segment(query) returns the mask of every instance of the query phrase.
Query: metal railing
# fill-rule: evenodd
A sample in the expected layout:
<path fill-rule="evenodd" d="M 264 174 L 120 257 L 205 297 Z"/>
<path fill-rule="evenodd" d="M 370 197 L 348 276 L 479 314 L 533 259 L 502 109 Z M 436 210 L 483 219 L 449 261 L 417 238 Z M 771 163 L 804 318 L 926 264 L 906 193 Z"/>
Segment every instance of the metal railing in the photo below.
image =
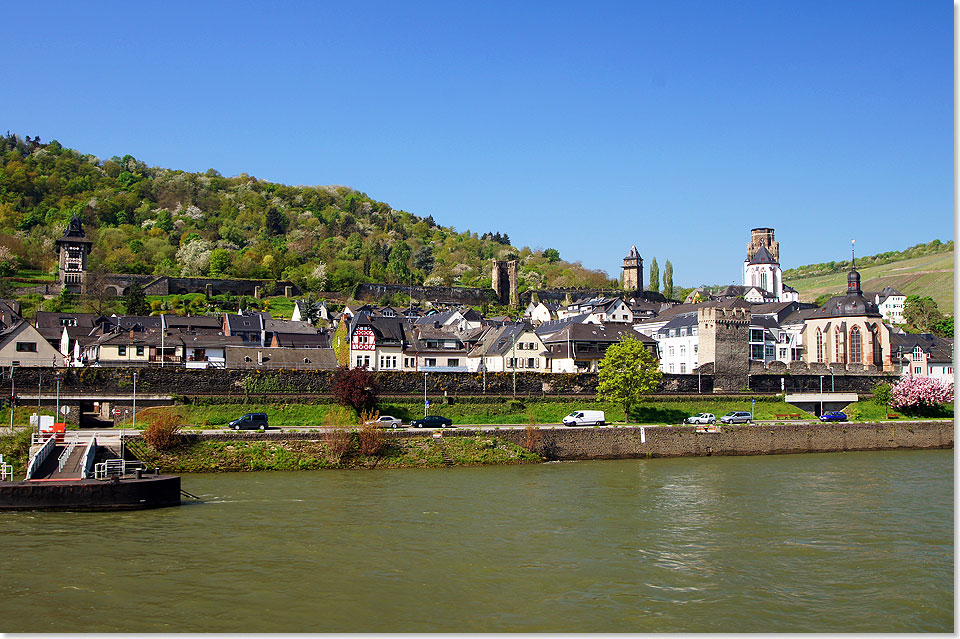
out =
<path fill-rule="evenodd" d="M 79 442 L 79 437 L 74 433 L 64 450 L 58 458 L 58 472 L 62 472 L 73 451 Z"/>
<path fill-rule="evenodd" d="M 139 470 L 144 470 L 143 464 L 138 461 L 130 461 L 119 459 L 111 459 L 95 465 L 94 475 L 96 479 L 106 479 L 113 475 L 120 476 Z"/>
<path fill-rule="evenodd" d="M 84 459 L 81 468 L 81 478 L 83 479 L 90 478 L 96 456 L 98 443 L 96 434 L 95 433 L 88 445 L 84 454 Z"/>
<path fill-rule="evenodd" d="M 13 468 L 11 464 L 5 462 L 2 454 L 0 454 L 0 481 L 13 481 Z"/>
<path fill-rule="evenodd" d="M 29 462 L 26 474 L 24 479 L 31 479 L 34 473 L 39 469 L 42 464 L 55 448 L 56 444 L 56 437 L 51 434 L 45 434 L 47 438 L 44 443 L 42 448 L 33 457 Z"/>

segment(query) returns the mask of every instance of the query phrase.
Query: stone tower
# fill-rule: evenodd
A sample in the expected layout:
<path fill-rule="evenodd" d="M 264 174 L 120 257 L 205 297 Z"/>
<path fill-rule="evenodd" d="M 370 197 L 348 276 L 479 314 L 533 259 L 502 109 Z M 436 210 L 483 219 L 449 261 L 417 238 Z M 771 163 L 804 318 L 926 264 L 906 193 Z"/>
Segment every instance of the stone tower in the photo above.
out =
<path fill-rule="evenodd" d="M 761 246 L 765 246 L 775 262 L 779 263 L 779 244 L 774 238 L 774 229 L 770 228 L 755 228 L 751 230 L 751 240 L 747 247 L 747 262 L 751 261 Z"/>
<path fill-rule="evenodd" d="M 699 337 L 698 356 L 699 366 L 713 361 L 714 367 L 714 393 L 735 392 L 747 387 L 749 371 L 749 337 L 750 313 L 748 308 L 742 307 L 725 308 L 707 307 L 698 309 L 698 333 Z"/>
<path fill-rule="evenodd" d="M 492 266 L 492 287 L 500 304 L 515 306 L 519 305 L 518 288 L 518 273 L 516 260 L 504 261 L 494 260 Z"/>
<path fill-rule="evenodd" d="M 59 282 L 61 289 L 74 293 L 80 293 L 85 292 L 87 258 L 92 248 L 92 241 L 85 238 L 81 220 L 75 213 L 62 237 L 56 241 L 56 248 L 59 258 Z"/>
<path fill-rule="evenodd" d="M 643 290 L 643 261 L 635 245 L 631 247 L 627 256 L 623 258 L 622 274 L 623 290 L 630 292 L 635 292 L 640 295 Z"/>

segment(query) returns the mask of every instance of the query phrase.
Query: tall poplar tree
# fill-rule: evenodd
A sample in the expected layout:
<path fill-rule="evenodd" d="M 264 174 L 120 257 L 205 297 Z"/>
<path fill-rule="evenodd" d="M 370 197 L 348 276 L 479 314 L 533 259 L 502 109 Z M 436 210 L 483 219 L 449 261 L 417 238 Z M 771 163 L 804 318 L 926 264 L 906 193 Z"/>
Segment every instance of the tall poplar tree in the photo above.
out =
<path fill-rule="evenodd" d="M 674 293 L 673 276 L 673 267 L 671 262 L 668 259 L 665 264 L 663 281 L 664 289 L 664 294 L 668 299 L 672 299 Z"/>
<path fill-rule="evenodd" d="M 650 265 L 650 273 L 648 290 L 654 292 L 659 292 L 660 288 L 660 276 L 659 267 L 656 258 L 654 257 Z"/>

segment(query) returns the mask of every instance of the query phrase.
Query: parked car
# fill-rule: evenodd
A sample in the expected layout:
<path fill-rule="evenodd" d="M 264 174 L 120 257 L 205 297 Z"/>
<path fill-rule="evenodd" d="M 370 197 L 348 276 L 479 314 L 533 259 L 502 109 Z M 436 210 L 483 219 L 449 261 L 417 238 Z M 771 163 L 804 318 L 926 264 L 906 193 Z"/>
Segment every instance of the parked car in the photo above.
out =
<path fill-rule="evenodd" d="M 229 422 L 228 427 L 235 430 L 247 429 L 252 430 L 265 430 L 268 426 L 268 416 L 263 413 L 248 413 L 239 418 Z"/>
<path fill-rule="evenodd" d="M 365 424 L 385 428 L 397 428 L 402 426 L 402 419 L 386 415 L 381 415 L 378 419 L 365 422 Z"/>
<path fill-rule="evenodd" d="M 686 419 L 687 423 L 694 424 L 711 424 L 716 422 L 716 418 L 714 414 L 708 413 L 701 413 L 690 417 Z"/>
<path fill-rule="evenodd" d="M 847 421 L 848 418 L 846 414 L 840 411 L 832 411 L 823 413 L 819 418 L 821 422 L 832 422 Z"/>
<path fill-rule="evenodd" d="M 438 415 L 429 415 L 429 416 L 411 421 L 411 425 L 416 428 L 441 428 L 447 426 L 452 426 L 452 420 Z"/>
<path fill-rule="evenodd" d="M 564 417 L 562 421 L 564 425 L 569 426 L 592 425 L 603 425 L 605 422 L 605 415 L 604 411 L 592 410 L 577 410 Z"/>
<path fill-rule="evenodd" d="M 720 417 L 720 421 L 727 424 L 738 423 L 748 423 L 752 422 L 752 413 L 745 411 L 732 411 Z"/>

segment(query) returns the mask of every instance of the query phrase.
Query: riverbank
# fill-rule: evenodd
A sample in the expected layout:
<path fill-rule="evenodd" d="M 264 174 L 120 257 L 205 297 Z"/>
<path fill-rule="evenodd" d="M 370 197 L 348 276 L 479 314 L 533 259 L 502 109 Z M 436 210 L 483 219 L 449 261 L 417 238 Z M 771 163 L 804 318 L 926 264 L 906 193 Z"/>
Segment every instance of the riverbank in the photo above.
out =
<path fill-rule="evenodd" d="M 349 446 L 337 445 L 319 432 L 292 432 L 185 434 L 181 446 L 168 452 L 154 452 L 134 435 L 129 449 L 150 467 L 158 467 L 164 472 L 224 472 L 342 468 L 400 468 L 515 464 L 559 460 L 620 459 L 666 457 L 784 454 L 876 450 L 953 448 L 954 442 L 953 421 L 906 421 L 897 423 L 791 424 L 721 426 L 711 433 L 695 426 L 610 426 L 589 428 L 533 427 L 484 431 L 457 428 L 443 431 L 441 438 L 421 431 L 383 431 L 383 448 L 378 454 L 362 454 L 357 434 L 352 435 Z"/>

